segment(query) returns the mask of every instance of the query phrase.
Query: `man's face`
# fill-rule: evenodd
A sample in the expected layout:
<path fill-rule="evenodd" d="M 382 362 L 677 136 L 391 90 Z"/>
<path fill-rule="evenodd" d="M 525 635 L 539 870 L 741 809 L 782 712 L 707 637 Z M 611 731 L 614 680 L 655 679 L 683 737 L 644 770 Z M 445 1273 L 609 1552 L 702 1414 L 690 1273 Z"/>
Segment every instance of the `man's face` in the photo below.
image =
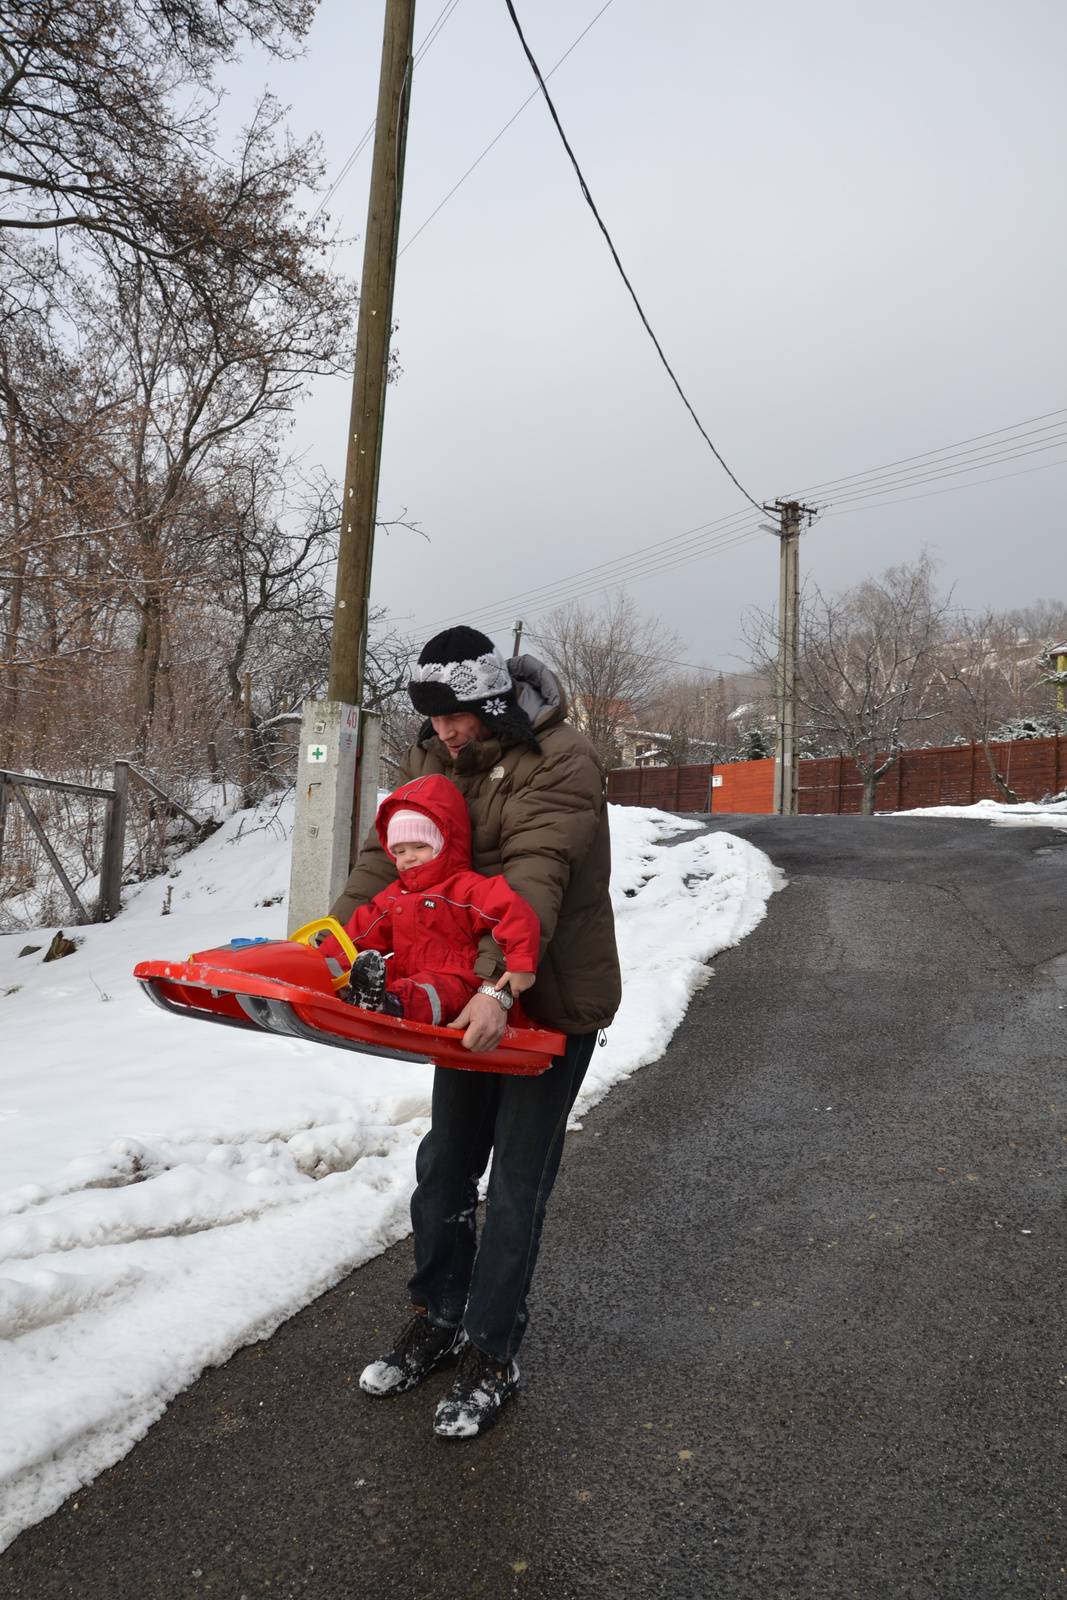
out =
<path fill-rule="evenodd" d="M 475 714 L 466 712 L 430 718 L 435 733 L 446 746 L 454 759 L 463 748 L 470 743 L 490 737 L 490 731 Z"/>

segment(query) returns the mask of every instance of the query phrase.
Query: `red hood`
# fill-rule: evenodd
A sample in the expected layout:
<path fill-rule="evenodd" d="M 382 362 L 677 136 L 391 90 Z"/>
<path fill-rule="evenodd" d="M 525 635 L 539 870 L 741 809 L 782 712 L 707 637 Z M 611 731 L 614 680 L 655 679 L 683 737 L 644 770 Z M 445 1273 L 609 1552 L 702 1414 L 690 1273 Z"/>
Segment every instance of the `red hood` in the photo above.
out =
<path fill-rule="evenodd" d="M 400 875 L 403 885 L 413 890 L 422 890 L 460 871 L 471 870 L 472 832 L 466 802 L 452 783 L 441 775 L 429 775 L 412 781 L 393 791 L 380 806 L 375 820 L 381 844 L 388 852 L 387 835 L 389 820 L 397 810 L 419 811 L 429 817 L 439 829 L 444 839 L 444 848 L 434 860 Z"/>

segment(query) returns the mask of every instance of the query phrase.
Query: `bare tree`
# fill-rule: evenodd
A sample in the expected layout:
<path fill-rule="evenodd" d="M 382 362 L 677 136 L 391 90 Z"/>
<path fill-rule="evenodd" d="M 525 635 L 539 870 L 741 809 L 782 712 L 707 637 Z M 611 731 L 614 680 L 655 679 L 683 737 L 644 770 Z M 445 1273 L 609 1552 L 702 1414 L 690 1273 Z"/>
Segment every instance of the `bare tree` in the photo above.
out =
<path fill-rule="evenodd" d="M 633 726 L 652 701 L 682 647 L 680 639 L 657 618 L 644 617 L 631 597 L 622 589 L 606 595 L 597 606 L 574 601 L 548 612 L 530 635 L 572 696 L 572 714 L 609 766 L 619 765 L 622 732 L 628 724 Z"/>
<path fill-rule="evenodd" d="M 862 815 L 874 815 L 877 784 L 891 769 L 906 745 L 907 735 L 938 714 L 943 687 L 938 656 L 947 604 L 934 591 L 932 561 L 925 554 L 918 563 L 889 568 L 878 579 L 868 579 L 844 593 L 827 598 L 814 586 L 801 600 L 798 702 L 813 737 L 825 746 L 848 754 L 863 779 Z M 749 620 L 749 635 L 758 663 L 769 669 L 777 655 L 775 617 L 756 614 Z"/>
<path fill-rule="evenodd" d="M 949 692 L 949 710 L 956 728 L 970 743 L 981 743 L 992 781 L 1003 801 L 1013 805 L 1019 800 L 998 768 L 991 741 L 998 740 L 998 731 L 1024 715 L 1037 684 L 1033 645 L 1019 640 L 1019 628 L 1004 615 L 989 610 L 978 615 L 961 614 L 956 618 L 953 632 L 940 651 L 944 679 Z"/>
<path fill-rule="evenodd" d="M 292 151 L 277 159 L 274 184 L 268 191 L 248 190 L 226 226 L 258 236 L 262 246 L 254 263 L 243 249 L 217 254 L 209 269 L 202 261 L 187 277 L 172 265 L 162 274 L 153 263 L 104 251 L 111 273 L 107 297 L 87 290 L 82 298 L 102 332 L 101 344 L 119 406 L 106 457 L 114 496 L 112 524 L 128 528 L 128 537 L 114 542 L 110 555 L 139 611 L 139 749 L 145 749 L 151 731 L 173 597 L 190 579 L 191 562 L 201 538 L 200 520 L 205 492 L 220 495 L 239 448 L 252 458 L 276 433 L 310 375 L 347 367 L 347 340 L 354 304 L 352 289 L 320 268 L 313 241 L 291 226 L 292 192 L 308 175 L 303 155 Z M 245 140 L 262 166 L 275 125 L 268 119 L 254 123 Z"/>
<path fill-rule="evenodd" d="M 1052 642 L 1060 642 L 1067 638 L 1067 604 L 1060 600 L 1052 599 L 1047 600 L 1037 599 L 1030 606 L 1014 609 L 1004 614 L 1003 622 L 1015 631 L 1020 642 L 1033 644 L 1035 655 L 1040 647 Z"/>
<path fill-rule="evenodd" d="M 0 323 L 0 430 L 3 436 L 3 471 L 0 481 L 0 612 L 3 618 L 4 760 L 14 760 L 28 674 L 33 675 L 38 696 L 46 678 L 55 692 L 64 662 L 77 658 L 85 669 L 108 645 L 105 614 L 116 584 L 103 568 L 99 543 L 91 532 L 101 510 L 95 468 L 102 437 L 95 425 L 102 415 L 91 375 L 55 340 L 47 317 L 36 311 Z"/>
<path fill-rule="evenodd" d="M 670 673 L 644 709 L 648 728 L 669 736 L 663 754 L 668 765 L 711 762 L 720 763 L 749 758 L 752 733 L 767 716 L 767 705 L 773 718 L 773 694 L 761 674 L 751 672 L 726 674 L 703 671 Z"/>
<path fill-rule="evenodd" d="M 307 29 L 314 9 L 311 0 L 7 0 L 0 2 L 0 239 L 44 234 L 85 240 L 107 238 L 129 255 L 162 261 L 211 253 L 223 216 L 208 198 L 223 169 L 213 156 L 214 68 L 235 57 L 240 40 L 250 39 L 280 55 Z"/>

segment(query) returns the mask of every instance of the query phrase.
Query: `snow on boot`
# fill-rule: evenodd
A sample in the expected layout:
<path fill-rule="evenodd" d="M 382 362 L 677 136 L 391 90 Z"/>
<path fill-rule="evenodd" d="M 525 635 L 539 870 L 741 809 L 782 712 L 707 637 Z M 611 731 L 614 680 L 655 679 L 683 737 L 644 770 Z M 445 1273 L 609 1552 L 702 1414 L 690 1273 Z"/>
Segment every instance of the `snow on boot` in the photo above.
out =
<path fill-rule="evenodd" d="M 382 1012 L 386 981 L 385 958 L 377 951 L 365 951 L 358 955 L 349 973 L 349 985 L 344 997 L 347 1001 L 358 1008 L 375 1012 Z"/>
<path fill-rule="evenodd" d="M 503 1405 L 516 1391 L 519 1379 L 519 1369 L 514 1359 L 504 1365 L 469 1342 L 450 1393 L 439 1404 L 435 1412 L 434 1432 L 438 1437 L 456 1440 L 473 1438 L 488 1427 L 496 1420 Z"/>
<path fill-rule="evenodd" d="M 415 1314 L 397 1336 L 393 1349 L 365 1367 L 358 1382 L 365 1393 L 378 1397 L 400 1395 L 417 1386 L 435 1368 L 461 1352 L 467 1343 L 467 1336 L 461 1327 L 442 1327 L 430 1321 L 424 1312 L 416 1310 Z"/>

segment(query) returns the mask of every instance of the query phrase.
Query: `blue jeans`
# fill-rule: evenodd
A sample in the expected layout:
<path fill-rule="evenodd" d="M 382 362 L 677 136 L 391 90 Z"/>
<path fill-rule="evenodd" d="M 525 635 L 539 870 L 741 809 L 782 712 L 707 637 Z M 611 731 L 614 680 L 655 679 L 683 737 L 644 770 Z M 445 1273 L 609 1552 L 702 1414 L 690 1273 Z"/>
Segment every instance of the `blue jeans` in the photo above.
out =
<path fill-rule="evenodd" d="M 414 1236 L 415 1272 L 408 1285 L 414 1305 L 425 1306 L 432 1322 L 448 1326 L 463 1324 L 471 1342 L 503 1364 L 518 1350 L 528 1319 L 526 1300 L 535 1267 L 546 1206 L 560 1164 L 568 1116 L 588 1067 L 597 1034 L 569 1035 L 566 1051 L 542 1075 L 526 1076 L 441 1067 L 435 1068 L 431 1129 L 420 1145 L 416 1163 L 417 1186 L 410 1205 Z M 477 1241 L 476 1212 L 478 1183 L 493 1153 L 482 1238 Z"/>

